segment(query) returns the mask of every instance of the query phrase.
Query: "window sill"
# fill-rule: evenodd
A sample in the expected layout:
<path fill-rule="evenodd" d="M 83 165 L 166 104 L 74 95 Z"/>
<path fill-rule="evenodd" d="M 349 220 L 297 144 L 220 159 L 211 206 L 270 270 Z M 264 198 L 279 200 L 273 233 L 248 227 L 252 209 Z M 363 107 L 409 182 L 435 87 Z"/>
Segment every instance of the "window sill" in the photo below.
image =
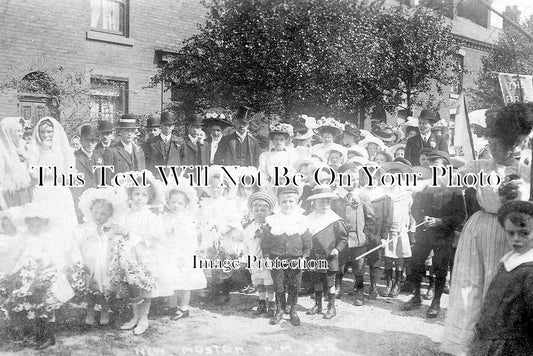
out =
<path fill-rule="evenodd" d="M 86 32 L 86 36 L 87 40 L 91 40 L 111 43 L 128 46 L 133 46 L 135 41 L 131 38 L 128 38 L 123 36 L 111 34 L 100 32 L 90 30 Z"/>
<path fill-rule="evenodd" d="M 454 99 L 458 99 L 460 95 L 461 94 L 450 93 L 449 96 L 449 98 Z"/>

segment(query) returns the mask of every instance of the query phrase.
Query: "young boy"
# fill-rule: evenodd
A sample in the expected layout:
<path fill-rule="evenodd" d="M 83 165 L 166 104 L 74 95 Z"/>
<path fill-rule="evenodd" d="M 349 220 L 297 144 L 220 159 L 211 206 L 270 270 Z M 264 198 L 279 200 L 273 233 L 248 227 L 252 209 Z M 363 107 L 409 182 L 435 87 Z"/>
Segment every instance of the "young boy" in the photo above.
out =
<path fill-rule="evenodd" d="M 512 250 L 502 258 L 500 268 L 491 283 L 484 301 L 471 350 L 471 355 L 533 355 L 533 340 L 531 336 L 531 325 L 533 305 L 533 203 L 524 201 L 511 201 L 500 208 L 498 212 L 498 221 L 505 230 L 508 242 Z"/>
<path fill-rule="evenodd" d="M 348 248 L 343 251 L 342 255 L 347 255 L 345 259 L 350 260 L 355 277 L 354 289 L 355 293 L 355 298 L 354 305 L 359 306 L 364 305 L 364 259 L 355 260 L 356 257 L 366 252 L 369 238 L 373 237 L 376 221 L 373 208 L 369 197 L 359 189 L 359 170 L 362 166 L 355 162 L 349 162 L 340 167 L 339 172 L 350 176 L 352 183 L 348 186 L 346 182 L 336 190 L 336 195 L 341 198 L 333 201 L 332 210 L 334 211 L 345 220 L 348 226 Z M 374 287 L 377 280 L 377 268 L 372 267 L 379 259 L 379 255 L 371 254 L 368 259 L 370 267 L 371 283 Z M 335 279 L 336 284 L 335 288 L 338 296 L 341 297 L 341 291 L 344 267 L 345 266 L 341 265 Z"/>
<path fill-rule="evenodd" d="M 307 199 L 315 201 L 315 209 L 312 213 L 308 215 L 308 221 L 309 228 L 312 238 L 313 247 L 311 251 L 311 258 L 317 260 L 327 260 L 328 264 L 327 268 L 314 270 L 312 274 L 314 282 L 315 298 L 315 306 L 310 309 L 306 314 L 313 315 L 322 312 L 322 297 L 324 284 L 327 284 L 328 300 L 328 307 L 327 312 L 324 316 L 325 319 L 331 319 L 336 315 L 335 302 L 335 276 L 343 264 L 339 257 L 340 252 L 344 250 L 347 244 L 348 232 L 348 228 L 345 222 L 341 217 L 331 210 L 331 201 L 338 197 L 332 190 L 330 185 L 318 185 L 313 191 L 314 194 Z"/>
<path fill-rule="evenodd" d="M 263 256 L 284 263 L 300 259 L 305 259 L 309 256 L 312 244 L 307 225 L 307 219 L 297 205 L 299 193 L 298 187 L 289 185 L 278 188 L 277 195 L 280 212 L 266 218 L 266 224 L 261 233 L 261 245 Z M 276 312 L 270 323 L 274 325 L 281 321 L 287 302 L 290 307 L 290 321 L 293 326 L 300 326 L 300 320 L 296 312 L 296 306 L 301 282 L 302 270 L 298 268 L 288 268 L 284 269 L 272 269 L 271 274 L 273 279 L 276 296 Z M 288 293 L 288 299 L 286 302 L 285 285 Z"/>
<path fill-rule="evenodd" d="M 416 230 L 415 235 L 416 240 L 409 263 L 409 271 L 408 280 L 414 284 L 415 291 L 413 298 L 402 306 L 402 310 L 407 311 L 420 308 L 421 304 L 421 297 L 420 290 L 422 277 L 425 273 L 425 261 L 433 249 L 432 263 L 435 275 L 435 291 L 431 305 L 426 314 L 427 318 L 436 318 L 440 311 L 440 299 L 444 289 L 455 230 L 464 220 L 466 216 L 464 198 L 461 190 L 445 187 L 427 187 L 413 197 L 412 215 L 417 224 L 426 222 Z M 434 150 L 430 157 L 432 166 L 443 166 L 450 163 L 449 155 L 444 151 Z"/>
<path fill-rule="evenodd" d="M 256 192 L 251 195 L 248 200 L 248 206 L 253 216 L 253 220 L 244 230 L 244 254 L 245 258 L 263 260 L 260 235 L 261 229 L 264 226 L 266 217 L 270 215 L 275 205 L 274 198 L 268 194 L 261 192 Z M 273 282 L 270 270 L 263 268 L 258 268 L 257 263 L 252 263 L 250 270 L 253 285 L 256 287 L 259 293 L 259 304 L 257 310 L 252 314 L 255 316 L 260 316 L 265 313 L 270 318 L 274 317 L 275 308 Z"/>

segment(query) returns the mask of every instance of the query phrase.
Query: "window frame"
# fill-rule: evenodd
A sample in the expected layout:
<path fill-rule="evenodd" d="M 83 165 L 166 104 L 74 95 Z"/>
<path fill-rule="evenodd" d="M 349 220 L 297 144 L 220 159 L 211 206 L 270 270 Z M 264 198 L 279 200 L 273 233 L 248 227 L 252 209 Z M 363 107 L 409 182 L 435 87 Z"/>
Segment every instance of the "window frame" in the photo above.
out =
<path fill-rule="evenodd" d="M 123 22 L 123 32 L 107 30 L 95 27 L 90 26 L 90 31 L 95 32 L 127 38 L 129 38 L 130 12 L 130 0 L 101 0 L 104 1 L 113 1 L 122 3 L 124 6 L 124 12 L 122 20 Z M 91 11 L 92 13 L 92 8 Z"/>
<path fill-rule="evenodd" d="M 106 97 L 103 95 L 97 95 L 92 93 L 93 90 L 97 90 L 97 88 L 93 88 L 93 80 L 99 81 L 118 82 L 123 83 L 123 94 L 122 92 L 124 98 L 121 107 L 121 113 L 125 114 L 129 112 L 129 79 L 124 77 L 120 77 L 103 75 L 91 75 L 90 80 L 90 94 L 89 103 L 92 104 L 92 97 Z M 97 117 L 93 116 L 92 110 L 91 112 L 90 110 L 91 120 L 97 119 L 98 120 L 108 120 L 102 116 L 101 111 L 99 111 L 99 115 Z M 111 120 L 113 122 L 116 118 L 117 110 L 116 109 Z M 91 109 L 89 106 L 89 110 Z"/>

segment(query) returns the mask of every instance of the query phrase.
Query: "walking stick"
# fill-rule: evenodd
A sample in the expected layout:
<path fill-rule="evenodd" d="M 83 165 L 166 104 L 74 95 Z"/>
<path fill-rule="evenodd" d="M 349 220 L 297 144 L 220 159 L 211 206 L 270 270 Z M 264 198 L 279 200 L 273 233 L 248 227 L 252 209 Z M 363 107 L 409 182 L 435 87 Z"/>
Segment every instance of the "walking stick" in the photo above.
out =
<path fill-rule="evenodd" d="M 385 247 L 386 246 L 395 239 L 388 239 L 387 241 L 376 247 L 366 252 L 355 258 L 357 260 L 358 260 L 370 254 L 375 251 Z M 426 221 L 423 222 L 415 226 L 408 230 L 408 232 L 412 231 L 426 223 Z"/>

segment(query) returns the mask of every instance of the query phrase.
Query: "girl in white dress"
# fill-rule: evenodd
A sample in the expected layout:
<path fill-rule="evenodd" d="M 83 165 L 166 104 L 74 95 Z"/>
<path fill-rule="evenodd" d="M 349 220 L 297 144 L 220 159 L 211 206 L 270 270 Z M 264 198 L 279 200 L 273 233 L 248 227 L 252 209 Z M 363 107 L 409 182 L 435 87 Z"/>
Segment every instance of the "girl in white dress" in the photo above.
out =
<path fill-rule="evenodd" d="M 167 187 L 165 197 L 166 208 L 162 218 L 165 223 L 165 238 L 163 242 L 164 252 L 161 257 L 166 263 L 159 286 L 159 291 L 165 294 L 170 294 L 169 305 L 171 309 L 176 308 L 176 313 L 171 319 L 176 320 L 189 317 L 189 303 L 192 290 L 196 290 L 206 288 L 207 284 L 203 271 L 199 268 L 193 268 L 193 260 L 198 248 L 198 233 L 196 223 L 196 214 L 198 206 L 197 195 L 193 188 L 180 185 Z M 181 303 L 177 306 L 178 297 Z"/>
<path fill-rule="evenodd" d="M 159 207 L 163 201 L 163 187 L 161 182 L 155 179 L 149 171 L 143 171 L 149 186 L 134 186 L 126 188 L 129 198 L 130 207 L 127 211 L 122 223 L 129 237 L 124 247 L 124 255 L 121 263 L 126 275 L 126 280 L 128 284 L 136 289 L 137 297 L 132 300 L 133 318 L 121 327 L 122 330 L 134 329 L 134 334 L 139 335 L 145 332 L 148 327 L 148 315 L 152 298 L 159 296 L 168 296 L 158 290 L 163 260 L 159 257 L 163 249 L 164 232 L 159 217 L 150 210 L 150 206 Z"/>
<path fill-rule="evenodd" d="M 77 226 L 74 231 L 74 236 L 83 266 L 87 268 L 90 275 L 89 287 L 91 291 L 87 299 L 87 315 L 84 323 L 91 326 L 95 324 L 95 306 L 97 302 L 101 305 L 100 324 L 106 326 L 109 322 L 109 316 L 108 299 L 111 288 L 111 277 L 110 272 L 114 246 L 122 236 L 117 234 L 117 225 L 113 223 L 120 214 L 120 210 L 125 208 L 127 197 L 122 189 L 110 187 L 101 189 L 90 188 L 81 195 L 79 206 L 84 218 L 84 223 Z"/>

